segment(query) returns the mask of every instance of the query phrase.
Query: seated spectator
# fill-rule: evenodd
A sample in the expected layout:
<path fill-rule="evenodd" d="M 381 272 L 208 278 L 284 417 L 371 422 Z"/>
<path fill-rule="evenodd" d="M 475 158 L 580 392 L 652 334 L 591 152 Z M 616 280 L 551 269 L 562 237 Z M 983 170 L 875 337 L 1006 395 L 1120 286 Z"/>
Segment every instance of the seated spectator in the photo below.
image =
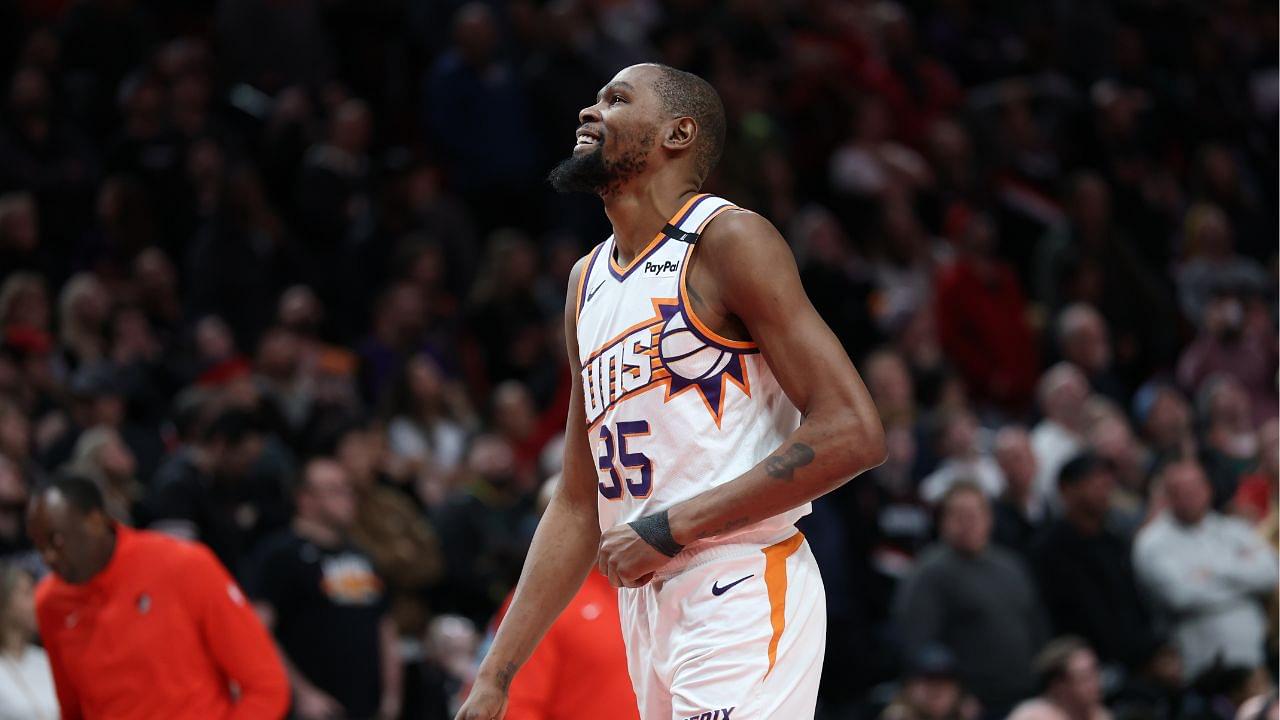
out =
<path fill-rule="evenodd" d="M 893 614 L 908 657 L 930 643 L 940 643 L 956 655 L 959 678 L 984 706 L 984 714 L 997 718 L 1032 691 L 1031 660 L 1046 636 L 1043 612 L 1031 577 L 1013 552 L 990 545 L 991 513 L 984 491 L 972 483 L 962 482 L 953 486 L 940 502 L 941 543 L 925 552 L 899 588 Z"/>
<path fill-rule="evenodd" d="M 953 485 L 961 480 L 974 481 L 990 499 L 997 497 L 1005 490 L 1005 480 L 998 464 L 979 445 L 979 428 L 976 417 L 965 408 L 942 412 L 937 420 L 939 453 L 942 460 L 937 469 L 921 481 L 920 498 L 931 504 L 937 503 Z"/>
<path fill-rule="evenodd" d="M 1277 563 L 1276 553 L 1246 523 L 1211 511 L 1211 490 L 1203 469 L 1193 460 L 1180 460 L 1167 465 L 1159 477 L 1169 507 L 1139 534 L 1134 547 L 1134 568 L 1149 594 L 1172 623 L 1173 634 L 1184 659 L 1186 678 L 1195 678 L 1214 665 L 1252 669 L 1263 666 L 1263 643 L 1267 625 L 1260 598 L 1276 589 Z"/>
<path fill-rule="evenodd" d="M 1198 333 L 1193 342 L 1185 348 L 1177 362 L 1177 378 L 1184 391 L 1195 396 L 1204 381 L 1219 373 L 1230 374 L 1242 384 L 1250 401 L 1253 421 L 1259 423 L 1277 414 L 1276 373 L 1277 366 L 1276 335 L 1268 308 L 1236 287 L 1219 287 L 1197 321 Z"/>
<path fill-rule="evenodd" d="M 1108 463 L 1115 475 L 1116 484 L 1111 501 L 1111 525 L 1131 537 L 1145 520 L 1148 478 L 1152 460 L 1149 452 L 1139 443 L 1122 411 L 1110 401 L 1096 395 L 1089 403 L 1094 409 L 1088 424 L 1087 439 L 1089 451 Z"/>
<path fill-rule="evenodd" d="M 71 459 L 64 471 L 93 480 L 103 493 L 107 511 L 112 518 L 127 525 L 132 525 L 137 506 L 142 500 L 144 489 L 136 476 L 136 462 L 133 455 L 116 430 L 108 426 L 99 426 L 82 433 L 76 443 Z"/>
<path fill-rule="evenodd" d="M 428 591 L 443 575 L 443 560 L 438 537 L 418 508 L 406 494 L 381 481 L 386 450 L 383 438 L 375 426 L 352 423 L 338 434 L 333 448 L 335 457 L 347 472 L 356 495 L 356 518 L 349 531 L 352 541 L 370 556 L 378 576 L 385 581 L 391 613 L 401 637 L 420 638 L 425 630 L 429 615 L 427 600 Z"/>
<path fill-rule="evenodd" d="M 967 696 L 958 678 L 955 658 L 949 650 L 939 645 L 927 645 L 920 650 L 907 666 L 903 682 L 895 698 L 880 715 L 880 720 L 973 720 L 979 713 L 974 699 Z"/>
<path fill-rule="evenodd" d="M 1257 432 L 1257 459 L 1255 471 L 1242 478 L 1232 502 L 1232 512 L 1251 524 L 1256 524 L 1275 511 L 1280 484 L 1280 424 L 1274 419 L 1263 424 Z"/>
<path fill-rule="evenodd" d="M 1032 429 L 1031 440 L 1037 463 L 1035 490 L 1037 499 L 1055 508 L 1057 503 L 1056 485 L 1059 471 L 1063 465 L 1083 449 L 1085 425 L 1084 405 L 1089 395 L 1089 386 L 1082 372 L 1074 366 L 1064 362 L 1056 364 L 1044 373 L 1037 387 L 1037 398 L 1044 418 Z"/>
<path fill-rule="evenodd" d="M 1036 347 L 1026 314 L 1027 300 L 1013 267 L 995 254 L 997 240 L 995 225 L 986 215 L 964 212 L 970 216 L 960 233 L 959 252 L 954 263 L 939 270 L 935 284 L 934 301 L 940 342 L 947 358 L 957 366 L 975 400 L 1011 412 L 1023 410 L 1031 399 L 1039 361 Z"/>
<path fill-rule="evenodd" d="M 1107 520 L 1115 479 L 1114 471 L 1106 461 L 1087 452 L 1067 462 L 1059 473 L 1059 490 L 1064 516 L 1050 524 L 1033 546 L 1031 553 L 1041 596 L 1044 600 L 1056 633 L 1078 635 L 1095 647 L 1102 660 L 1136 667 L 1152 644 L 1151 622 L 1142 599 L 1132 565 L 1130 540 L 1108 529 Z"/>
<path fill-rule="evenodd" d="M 44 649 L 35 643 L 37 632 L 34 599 L 34 580 L 27 572 L 11 564 L 0 565 L 0 660 L 9 671 L 0 675 L 0 720 L 52 720 L 59 716 L 59 708 L 48 658 Z"/>
<path fill-rule="evenodd" d="M 408 461 L 416 471 L 429 464 L 439 471 L 452 473 L 462 462 L 466 451 L 467 426 L 474 422 L 472 410 L 459 384 L 445 378 L 437 362 L 428 354 L 418 354 L 407 362 L 386 398 L 388 408 L 385 414 L 388 420 L 387 431 L 391 452 Z"/>
<path fill-rule="evenodd" d="M 265 542 L 256 563 L 251 593 L 257 609 L 275 636 L 284 655 L 294 693 L 295 713 L 305 718 L 352 717 L 397 717 L 401 707 L 401 672 L 395 624 L 389 615 L 383 581 L 377 576 L 367 555 L 349 543 L 348 535 L 357 515 L 356 495 L 345 468 L 335 460 L 320 457 L 306 464 L 294 496 L 297 509 L 291 527 Z"/>
<path fill-rule="evenodd" d="M 23 473 L 21 468 L 0 454 L 0 557 L 9 558 L 30 551 L 31 545 L 26 533 L 26 509 L 29 492 L 29 484 Z"/>
<path fill-rule="evenodd" d="M 1127 399 L 1123 386 L 1112 370 L 1112 350 L 1106 321 L 1096 309 L 1085 303 L 1075 303 L 1065 308 L 1058 316 L 1056 324 L 1056 342 L 1062 360 L 1073 365 L 1084 374 L 1094 392 L 1104 395 L 1117 402 L 1123 402 Z"/>
<path fill-rule="evenodd" d="M 1112 714 L 1103 704 L 1102 681 L 1096 656 L 1086 642 L 1077 637 L 1065 636 L 1050 642 L 1035 659 L 1035 668 L 1042 690 L 1038 696 L 1021 704 L 1010 716 L 1010 720 L 1049 720 L 1056 717 L 1065 720 L 1110 720 Z"/>
<path fill-rule="evenodd" d="M 1193 431 L 1190 405 L 1180 391 L 1168 384 L 1153 382 L 1145 385 L 1134 394 L 1133 413 L 1136 427 L 1140 430 L 1142 437 L 1156 458 L 1176 456 L 1182 454 L 1194 454 L 1196 447 Z"/>
<path fill-rule="evenodd" d="M 145 509 L 153 529 L 180 538 L 198 540 L 209 546 L 228 567 L 238 571 L 253 542 L 283 524 L 287 517 L 285 489 L 278 469 L 260 473 L 259 464 L 263 462 L 267 440 L 255 417 L 241 410 L 226 410 L 210 422 L 195 442 L 181 447 L 169 457 L 157 472 Z"/>
<path fill-rule="evenodd" d="M 1025 556 L 1035 535 L 1043 521 L 1043 508 L 1037 504 L 1033 493 L 1036 470 L 1036 461 L 1027 431 L 1018 425 L 1006 425 L 997 433 L 994 444 L 994 455 L 1005 479 L 1005 490 L 993 503 L 994 524 L 993 541 L 1002 546 Z"/>
<path fill-rule="evenodd" d="M 426 718 L 448 720 L 454 718 L 464 698 L 463 693 L 474 680 L 477 664 L 476 659 L 482 640 L 474 624 L 465 618 L 455 615 L 440 615 L 432 620 L 425 634 L 425 661 L 422 674 L 420 703 Z M 406 717 L 418 717 L 409 713 L 414 698 L 409 698 L 406 704 Z"/>

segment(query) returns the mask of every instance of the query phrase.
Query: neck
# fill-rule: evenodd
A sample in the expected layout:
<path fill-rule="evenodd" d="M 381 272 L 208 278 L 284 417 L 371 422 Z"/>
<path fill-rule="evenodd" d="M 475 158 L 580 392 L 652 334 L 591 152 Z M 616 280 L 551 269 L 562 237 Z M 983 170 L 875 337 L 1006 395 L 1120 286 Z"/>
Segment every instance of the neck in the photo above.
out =
<path fill-rule="evenodd" d="M 1066 514 L 1067 519 L 1076 530 L 1082 534 L 1088 536 L 1097 535 L 1103 528 L 1105 519 L 1087 511 L 1072 511 L 1068 510 Z"/>
<path fill-rule="evenodd" d="M 342 538 L 339 532 L 315 520 L 304 517 L 297 517 L 293 523 L 293 528 L 298 535 L 319 545 L 327 547 L 332 547 L 340 544 Z"/>
<path fill-rule="evenodd" d="M 21 657 L 27 645 L 27 641 L 24 633 L 17 628 L 9 627 L 0 632 L 0 652 L 7 656 L 16 658 Z"/>
<path fill-rule="evenodd" d="M 664 177 L 660 175 L 655 177 L 642 178 L 602 197 L 607 215 L 613 228 L 614 239 L 620 264 L 627 264 L 646 248 L 675 212 L 698 191 L 697 184 L 688 178 Z"/>

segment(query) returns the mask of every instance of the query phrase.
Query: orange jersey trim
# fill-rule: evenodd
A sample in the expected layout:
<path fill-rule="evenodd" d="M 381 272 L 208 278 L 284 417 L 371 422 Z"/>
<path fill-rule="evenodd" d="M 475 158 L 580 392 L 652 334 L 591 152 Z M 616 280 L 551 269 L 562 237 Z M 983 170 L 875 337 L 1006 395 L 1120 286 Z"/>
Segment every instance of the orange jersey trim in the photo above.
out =
<path fill-rule="evenodd" d="M 730 349 L 745 350 L 754 350 L 759 348 L 755 342 L 729 339 L 717 333 L 708 326 L 696 315 L 688 292 L 687 277 L 688 271 L 696 245 L 689 248 L 680 276 L 678 291 L 685 316 L 702 335 L 718 344 Z M 726 206 L 712 215 L 714 217 L 732 206 Z"/>
<path fill-rule="evenodd" d="M 625 267 L 620 266 L 611 251 L 609 255 L 609 263 L 614 272 L 620 275 L 626 275 L 662 241 L 666 236 L 664 232 L 660 231 L 643 250 L 635 255 Z M 667 224 L 678 219 L 696 202 L 702 198 L 707 197 L 707 193 L 700 193 L 693 196 L 672 215 Z"/>

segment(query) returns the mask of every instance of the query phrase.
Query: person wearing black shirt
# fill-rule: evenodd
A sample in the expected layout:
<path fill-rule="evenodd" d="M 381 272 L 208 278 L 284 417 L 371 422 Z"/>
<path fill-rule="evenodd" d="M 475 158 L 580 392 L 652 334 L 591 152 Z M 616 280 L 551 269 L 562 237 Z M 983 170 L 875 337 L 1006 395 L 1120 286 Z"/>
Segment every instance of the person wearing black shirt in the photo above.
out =
<path fill-rule="evenodd" d="M 398 656 L 395 624 L 388 612 L 388 595 L 368 556 L 349 542 L 346 535 L 356 518 L 356 494 L 344 466 L 330 458 L 316 458 L 305 466 L 295 497 L 297 510 L 292 526 L 266 542 L 258 558 L 251 592 L 258 610 L 272 630 L 282 650 L 295 694 L 294 711 L 301 718 L 389 719 L 400 716 L 402 668 Z"/>
<path fill-rule="evenodd" d="M 1142 662 L 1154 647 L 1151 620 L 1140 594 L 1132 565 L 1132 541 L 1108 529 L 1106 523 L 1115 477 L 1114 471 L 1106 461 L 1091 453 L 1086 453 L 1069 460 L 1059 473 L 1058 487 L 1064 510 L 1063 517 L 1049 526 L 1033 546 L 1031 552 L 1041 595 L 1045 601 L 1056 633 L 1079 635 L 1088 641 L 1105 663 L 1118 662 L 1132 668 Z"/>

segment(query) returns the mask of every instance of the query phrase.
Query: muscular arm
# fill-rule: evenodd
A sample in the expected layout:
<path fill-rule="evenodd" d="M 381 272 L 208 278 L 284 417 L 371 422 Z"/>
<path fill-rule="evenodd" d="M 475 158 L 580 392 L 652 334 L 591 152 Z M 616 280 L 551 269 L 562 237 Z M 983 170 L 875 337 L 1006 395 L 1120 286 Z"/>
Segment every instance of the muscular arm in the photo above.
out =
<path fill-rule="evenodd" d="M 493 693 L 499 695 L 498 703 L 504 702 L 506 691 L 518 668 L 526 661 L 554 620 L 578 591 L 596 557 L 600 534 L 596 504 L 598 477 L 585 430 L 586 426 L 576 335 L 576 288 L 584 264 L 581 260 L 571 273 L 565 320 L 569 361 L 574 380 L 566 430 L 563 478 L 539 524 L 509 609 L 480 668 L 473 695 L 479 695 L 459 711 L 458 720 L 475 720 L 501 717 L 501 710 L 493 706 Z"/>
<path fill-rule="evenodd" d="M 802 424 L 772 454 L 743 475 L 661 511 L 609 530 L 601 539 L 599 566 L 615 586 L 641 586 L 686 544 L 756 523 L 787 511 L 831 491 L 854 476 L 882 462 L 886 454 L 883 429 L 870 396 L 838 340 L 817 314 L 804 292 L 789 247 L 769 222 L 751 212 L 729 211 L 713 222 L 700 240 L 689 271 L 688 296 L 699 319 L 729 340 L 749 336 L 758 346 L 785 393 L 802 413 Z"/>
<path fill-rule="evenodd" d="M 690 293 L 696 293 L 695 310 L 706 321 L 738 319 L 760 350 L 787 396 L 803 414 L 800 426 L 775 452 L 742 476 L 668 509 L 673 539 L 682 545 L 766 519 L 824 495 L 858 474 L 881 463 L 886 455 L 883 429 L 870 396 L 839 341 L 817 313 L 804 292 L 790 247 L 767 220 L 749 211 L 728 212 L 709 226 L 695 253 L 697 262 L 691 269 Z"/>

